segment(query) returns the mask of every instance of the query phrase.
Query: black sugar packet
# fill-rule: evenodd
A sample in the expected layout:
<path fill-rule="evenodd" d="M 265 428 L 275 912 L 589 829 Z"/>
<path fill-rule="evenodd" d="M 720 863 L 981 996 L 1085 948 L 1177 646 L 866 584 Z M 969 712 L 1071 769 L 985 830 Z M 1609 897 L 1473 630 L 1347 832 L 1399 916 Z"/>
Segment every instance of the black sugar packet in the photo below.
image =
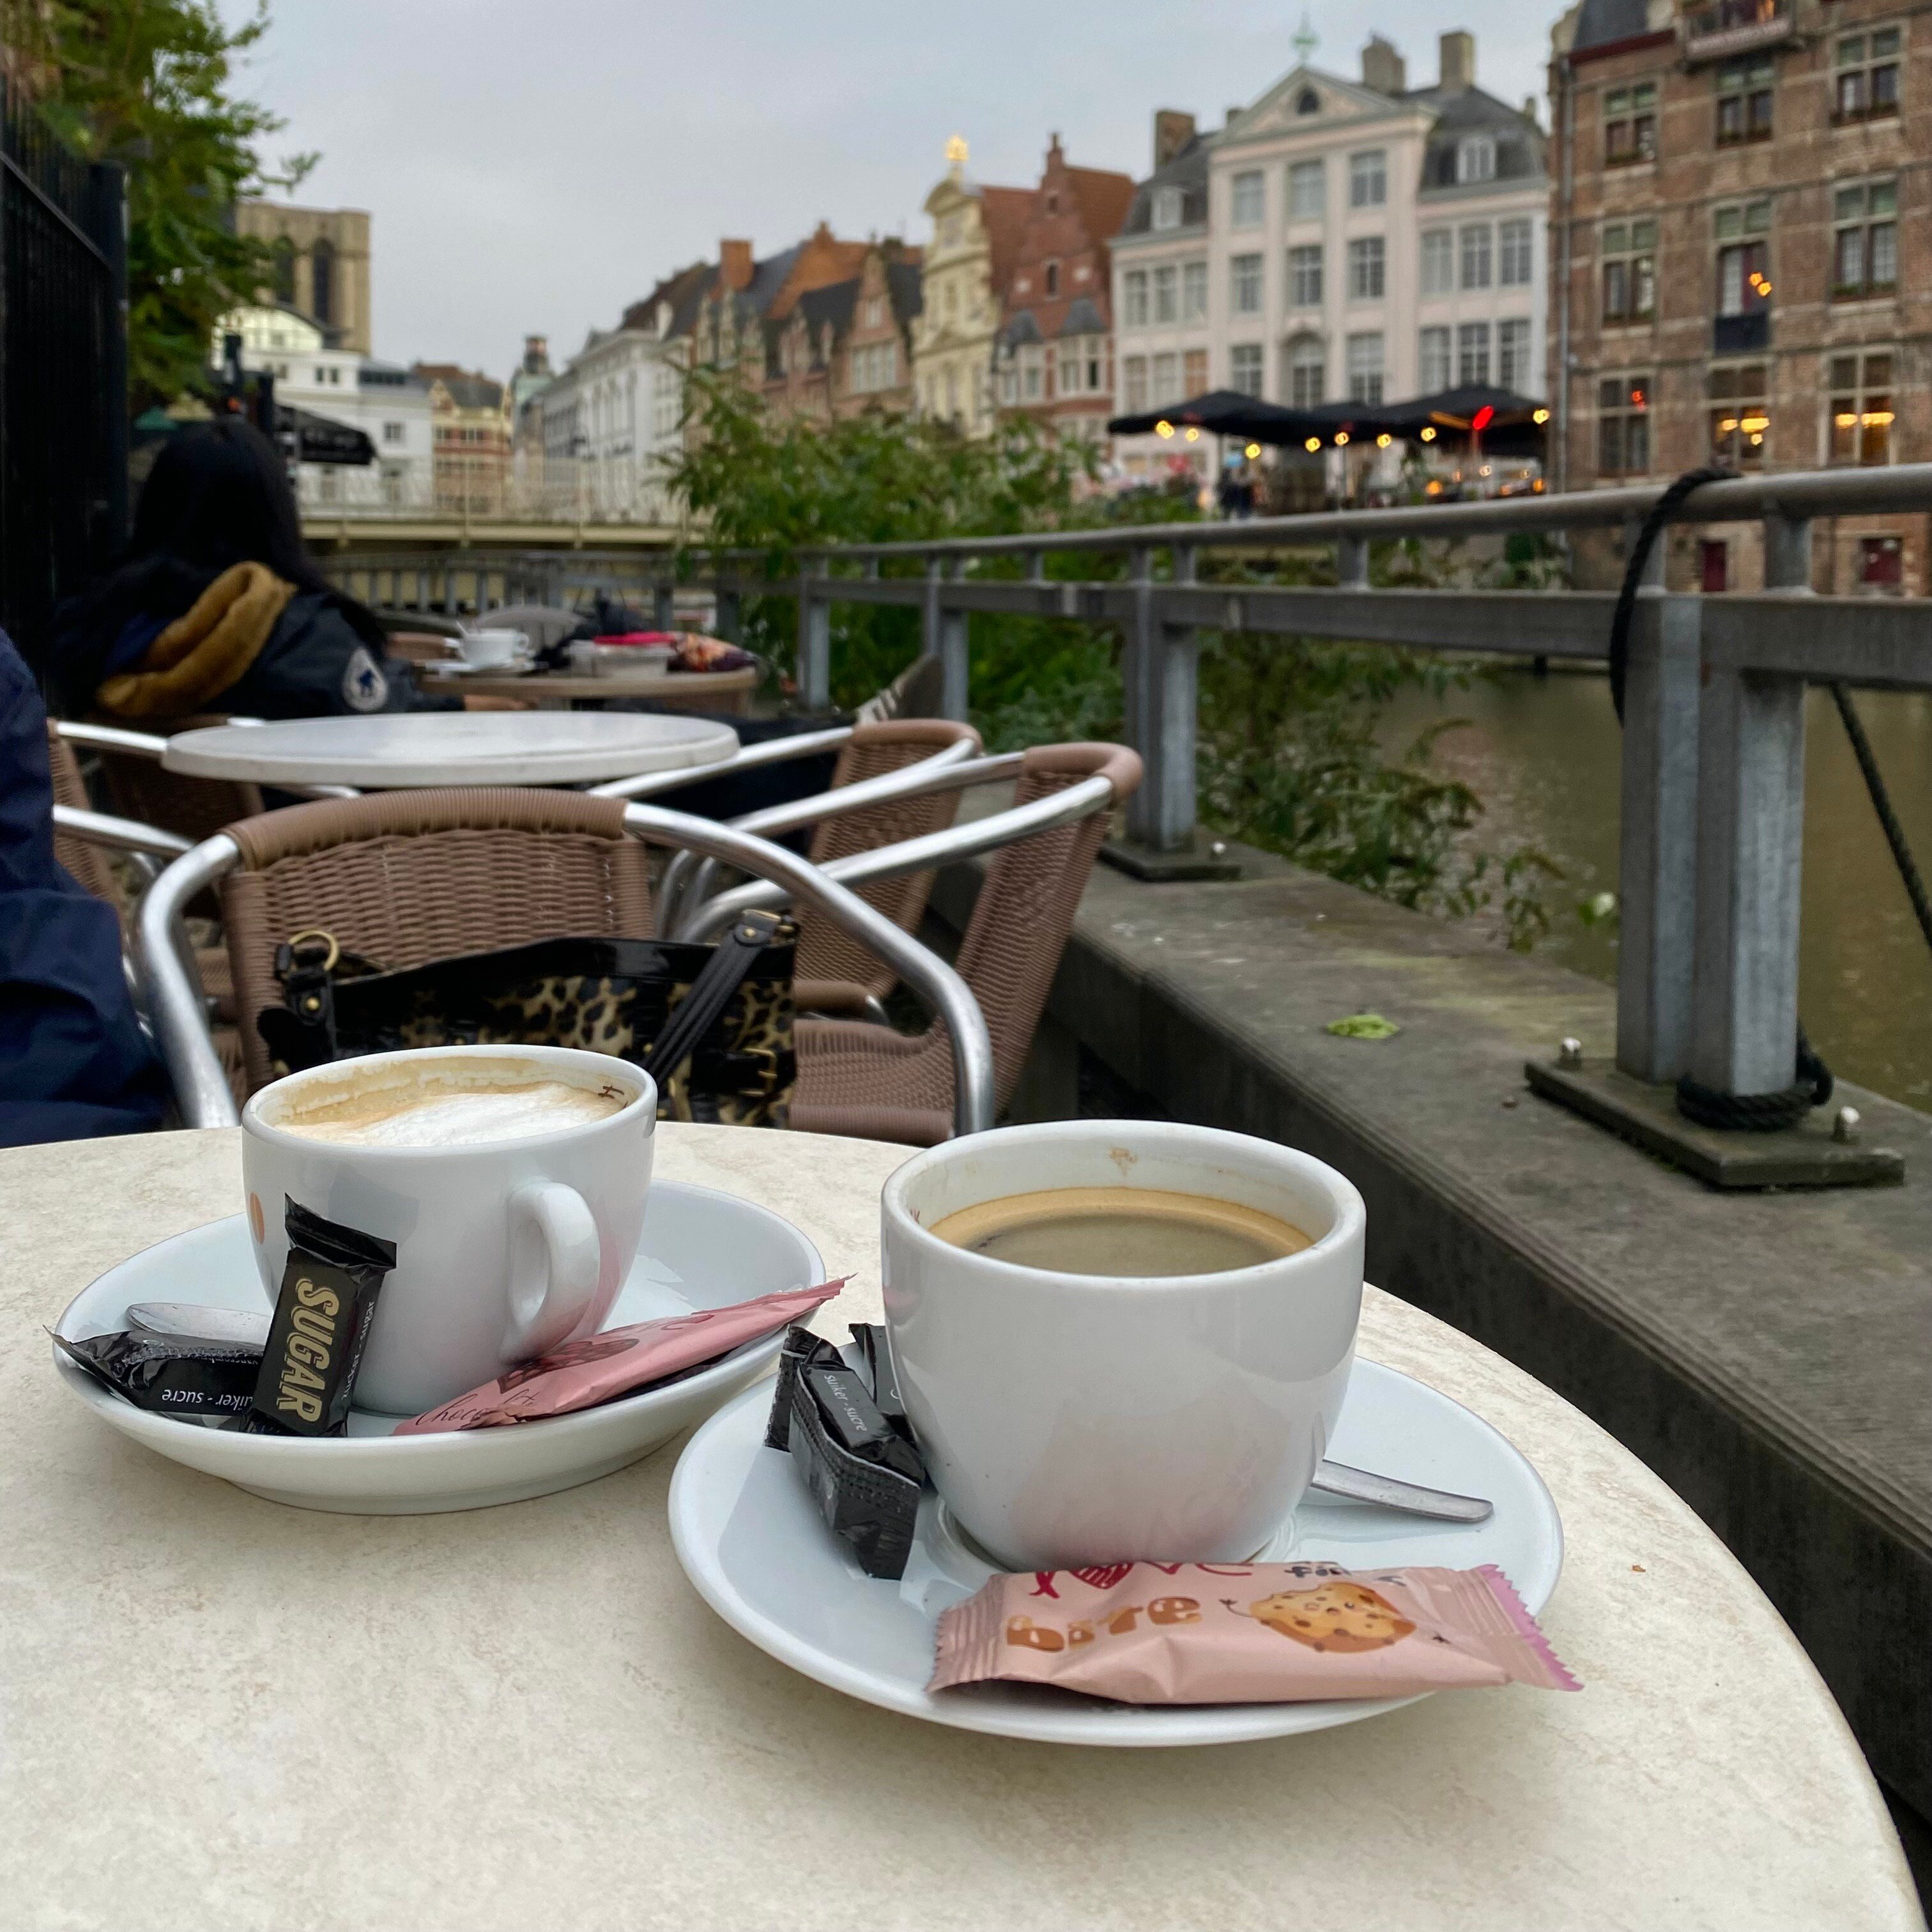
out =
<path fill-rule="evenodd" d="M 836 1347 L 796 1325 L 787 1332 L 766 1443 L 769 1447 L 788 1450 L 832 1532 L 848 1544 L 867 1574 L 892 1580 L 902 1576 L 909 1556 L 926 1470 L 916 1448 L 888 1419 L 858 1374 L 848 1366 Z M 885 1357 L 854 1330 L 879 1389 L 877 1364 Z M 896 1391 L 888 1384 L 885 1393 L 896 1408 Z"/>
<path fill-rule="evenodd" d="M 249 1414 L 238 1425 L 244 1432 L 316 1437 L 344 1433 L 352 1388 L 382 1284 L 397 1262 L 395 1244 L 330 1221 L 284 1197 L 290 1251 Z"/>
<path fill-rule="evenodd" d="M 143 1409 L 173 1416 L 232 1418 L 245 1414 L 250 1408 L 262 1361 L 262 1351 L 231 1343 L 188 1337 L 164 1337 L 136 1331 L 100 1334 L 75 1342 L 56 1334 L 52 1338 L 68 1358 L 100 1384 Z"/>

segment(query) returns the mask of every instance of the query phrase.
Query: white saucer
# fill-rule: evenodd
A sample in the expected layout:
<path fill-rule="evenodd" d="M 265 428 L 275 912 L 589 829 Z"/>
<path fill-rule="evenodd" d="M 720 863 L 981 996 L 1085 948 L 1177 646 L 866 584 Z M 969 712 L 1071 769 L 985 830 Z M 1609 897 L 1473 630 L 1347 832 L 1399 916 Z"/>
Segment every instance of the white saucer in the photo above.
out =
<path fill-rule="evenodd" d="M 743 1346 L 716 1364 L 680 1382 L 570 1415 L 489 1430 L 394 1438 L 398 1418 L 352 1410 L 346 1438 L 304 1440 L 245 1435 L 145 1411 L 107 1391 L 53 1350 L 56 1367 L 74 1395 L 112 1426 L 161 1454 L 280 1503 L 349 1514 L 390 1514 L 463 1510 L 540 1496 L 603 1476 L 640 1457 L 700 1419 L 772 1365 L 782 1345 L 782 1334 Z M 826 1278 L 817 1250 L 794 1226 L 768 1210 L 710 1189 L 659 1180 L 650 1186 L 640 1250 L 604 1325 L 614 1327 L 814 1284 Z M 236 1215 L 165 1240 L 107 1272 L 77 1297 L 60 1317 L 56 1331 L 72 1340 L 123 1328 L 124 1309 L 134 1302 L 166 1299 L 256 1310 L 266 1306 L 243 1218 Z"/>
<path fill-rule="evenodd" d="M 945 1725 L 1034 1740 L 1092 1745 L 1184 1745 L 1250 1739 L 1325 1729 L 1395 1709 L 1412 1698 L 1160 1708 L 1117 1705 L 1040 1686 L 994 1682 L 928 1695 L 938 1614 L 970 1596 L 994 1571 L 958 1535 L 930 1492 L 922 1505 L 917 1540 L 904 1578 L 897 1583 L 868 1577 L 824 1526 L 786 1453 L 762 1446 L 772 1390 L 750 1388 L 711 1417 L 681 1454 L 669 1493 L 673 1542 L 688 1576 L 712 1609 L 750 1641 L 806 1676 L 865 1701 Z M 1528 1462 L 1492 1426 L 1442 1394 L 1393 1370 L 1358 1359 L 1330 1454 L 1337 1460 L 1494 1501 L 1494 1514 L 1482 1525 L 1448 1524 L 1312 1496 L 1262 1556 L 1327 1558 L 1358 1568 L 1499 1565 L 1534 1613 L 1550 1599 L 1562 1566 L 1562 1530 L 1553 1501 Z"/>

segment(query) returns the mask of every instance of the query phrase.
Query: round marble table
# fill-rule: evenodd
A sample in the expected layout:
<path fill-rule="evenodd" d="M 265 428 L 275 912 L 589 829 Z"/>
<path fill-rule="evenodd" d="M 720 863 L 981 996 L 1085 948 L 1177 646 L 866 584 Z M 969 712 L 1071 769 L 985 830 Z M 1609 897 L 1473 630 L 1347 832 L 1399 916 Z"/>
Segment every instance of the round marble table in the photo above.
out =
<path fill-rule="evenodd" d="M 1188 1750 L 1078 1750 L 940 1729 L 844 1699 L 756 1651 L 712 1616 L 686 1582 L 668 1541 L 664 1500 L 676 1445 L 574 1492 L 474 1514 L 362 1519 L 281 1508 L 148 1454 L 92 1418 L 58 1386 L 41 1330 L 88 1280 L 149 1242 L 232 1211 L 240 1196 L 237 1130 L 0 1151 L 0 1892 L 10 1927 L 188 1928 L 272 1919 L 308 1927 L 814 1928 L 1225 1928 L 1297 1923 L 1646 1932 L 1922 1925 L 1912 1884 L 1880 1796 L 1834 1705 L 1790 1634 L 1719 1543 L 1665 1485 L 1561 1399 L 1472 1341 L 1385 1294 L 1368 1295 L 1361 1351 L 1444 1389 L 1502 1429 L 1540 1468 L 1564 1514 L 1568 1556 L 1544 1624 L 1585 1690 L 1450 1693 L 1355 1726 L 1270 1742 Z M 819 1325 L 878 1317 L 876 1194 L 904 1149 L 836 1138 L 664 1125 L 656 1171 L 758 1199 L 794 1219 L 853 1283 Z"/>
<path fill-rule="evenodd" d="M 332 717 L 204 728 L 172 736 L 160 763 L 182 775 L 272 785 L 331 784 L 372 789 L 466 785 L 532 785 L 588 782 L 715 764 L 736 755 L 740 740 L 730 727 L 716 722 L 655 714 L 457 712 Z"/>

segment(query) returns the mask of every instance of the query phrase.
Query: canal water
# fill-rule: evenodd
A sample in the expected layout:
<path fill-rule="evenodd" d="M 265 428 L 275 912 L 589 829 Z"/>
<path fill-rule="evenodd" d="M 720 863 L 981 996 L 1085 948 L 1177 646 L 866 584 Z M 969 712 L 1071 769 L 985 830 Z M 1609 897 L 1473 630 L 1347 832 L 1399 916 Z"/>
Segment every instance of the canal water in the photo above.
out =
<path fill-rule="evenodd" d="M 1469 784 L 1485 804 L 1472 842 L 1491 851 L 1533 846 L 1556 862 L 1566 875 L 1545 894 L 1555 917 L 1537 955 L 1609 981 L 1616 975 L 1616 923 L 1586 924 L 1577 905 L 1617 886 L 1619 731 L 1603 675 L 1558 670 L 1543 677 L 1513 668 L 1437 698 L 1411 692 L 1391 707 L 1383 723 L 1382 742 L 1394 752 L 1442 719 L 1462 720 L 1436 740 L 1433 766 Z M 1918 928 L 1829 694 L 1814 691 L 1808 700 L 1800 1012 L 1814 1043 L 1835 1072 L 1895 1099 L 1932 1112 L 1932 954 Z M 1855 698 L 1922 874 L 1932 878 L 1932 694 L 1859 692 Z"/>

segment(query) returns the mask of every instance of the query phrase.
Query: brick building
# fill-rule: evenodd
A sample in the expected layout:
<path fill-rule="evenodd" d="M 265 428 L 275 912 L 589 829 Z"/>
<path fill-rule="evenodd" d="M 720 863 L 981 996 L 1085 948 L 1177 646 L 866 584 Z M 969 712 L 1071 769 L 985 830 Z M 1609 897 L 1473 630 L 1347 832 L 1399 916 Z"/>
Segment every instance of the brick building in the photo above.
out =
<path fill-rule="evenodd" d="M 504 386 L 482 374 L 464 370 L 457 364 L 416 363 L 409 374 L 428 388 L 434 436 L 434 494 L 437 509 L 452 514 L 501 514 L 505 507 L 511 467 L 511 425 Z"/>
<path fill-rule="evenodd" d="M 1919 272 L 1931 245 L 1932 34 L 1897 0 L 1717 0 L 1674 10 L 1669 0 L 1582 0 L 1554 29 L 1551 314 L 1553 482 L 1570 489 L 1669 477 L 1716 458 L 1750 473 L 1922 460 L 1932 452 L 1932 282 Z M 1926 589 L 1927 533 L 1923 518 L 1834 519 L 1814 532 L 1814 587 L 1845 594 Z M 1668 568 L 1673 585 L 1751 590 L 1762 584 L 1762 542 L 1753 526 L 1690 526 L 1673 531 Z M 1600 580 L 1615 568 L 1606 544 L 1579 555 L 1584 575 Z"/>
<path fill-rule="evenodd" d="M 773 412 L 827 421 L 877 410 L 892 413 L 909 413 L 914 406 L 913 365 L 914 332 L 921 305 L 920 250 L 890 238 L 868 245 L 856 275 L 802 292 L 790 305 L 788 314 L 767 322 L 764 394 Z"/>
<path fill-rule="evenodd" d="M 996 390 L 1001 406 L 1024 410 L 1064 434 L 1100 443 L 1113 408 L 1112 310 L 1108 244 L 1122 226 L 1136 190 L 1126 174 L 1069 166 L 1056 133 L 1052 138 L 1041 178 L 1012 243 L 1011 278 L 1004 291 L 1001 326 L 995 352 Z"/>

